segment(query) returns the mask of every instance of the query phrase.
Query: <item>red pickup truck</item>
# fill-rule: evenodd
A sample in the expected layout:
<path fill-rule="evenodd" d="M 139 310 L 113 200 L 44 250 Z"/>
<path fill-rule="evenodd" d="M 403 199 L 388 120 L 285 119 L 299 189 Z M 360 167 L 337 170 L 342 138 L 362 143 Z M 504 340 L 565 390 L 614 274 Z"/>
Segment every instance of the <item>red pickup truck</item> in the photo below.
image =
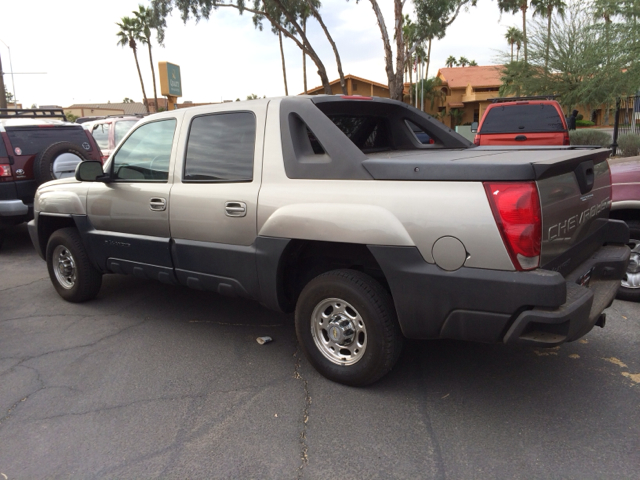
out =
<path fill-rule="evenodd" d="M 566 121 L 562 109 L 557 101 L 544 97 L 518 97 L 516 98 L 497 98 L 485 111 L 479 125 L 474 122 L 471 129 L 476 135 L 473 142 L 477 145 L 569 145 L 570 141 Z"/>

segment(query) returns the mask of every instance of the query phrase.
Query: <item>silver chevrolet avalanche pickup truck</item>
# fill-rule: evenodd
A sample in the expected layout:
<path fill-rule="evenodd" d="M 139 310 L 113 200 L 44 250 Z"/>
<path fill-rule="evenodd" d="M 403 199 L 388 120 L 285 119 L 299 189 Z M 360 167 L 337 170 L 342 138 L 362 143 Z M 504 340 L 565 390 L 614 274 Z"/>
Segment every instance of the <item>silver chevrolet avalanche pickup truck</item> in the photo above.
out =
<path fill-rule="evenodd" d="M 401 351 L 403 337 L 418 339 L 439 338 L 552 346 L 577 339 L 606 322 L 603 310 L 612 303 L 629 260 L 628 228 L 622 221 L 610 220 L 611 186 L 607 149 L 564 147 L 477 147 L 427 115 L 401 102 L 367 97 L 303 96 L 198 107 L 146 116 L 124 139 L 104 165 L 87 160 L 78 166 L 75 178 L 52 181 L 38 188 L 29 232 L 36 249 L 46 262 L 53 285 L 63 299 L 73 302 L 89 301 L 99 293 L 103 273 L 129 274 L 192 288 L 253 299 L 274 310 L 294 313 L 298 341 L 314 368 L 332 380 L 357 387 L 374 382 L 391 370 Z"/>

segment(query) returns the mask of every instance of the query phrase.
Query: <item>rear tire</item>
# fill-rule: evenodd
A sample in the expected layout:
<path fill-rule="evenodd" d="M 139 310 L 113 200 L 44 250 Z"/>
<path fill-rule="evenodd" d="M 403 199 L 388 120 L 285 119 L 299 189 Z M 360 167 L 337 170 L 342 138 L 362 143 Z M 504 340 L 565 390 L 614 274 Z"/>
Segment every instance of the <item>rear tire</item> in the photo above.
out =
<path fill-rule="evenodd" d="M 52 144 L 36 156 L 34 163 L 34 176 L 38 185 L 53 180 L 60 178 L 71 177 L 75 175 L 75 168 L 80 162 L 88 159 L 88 156 L 81 146 L 71 142 L 63 141 Z"/>
<path fill-rule="evenodd" d="M 640 301 L 640 221 L 631 220 L 626 222 L 630 230 L 630 240 L 629 245 L 632 250 L 630 260 L 626 274 L 626 278 L 622 280 L 621 284 L 616 297 L 621 300 L 632 301 L 636 302 Z"/>
<path fill-rule="evenodd" d="M 352 386 L 364 386 L 375 382 L 391 370 L 399 357 L 402 348 L 403 338 L 399 328 L 392 299 L 387 291 L 372 277 L 354 270 L 335 270 L 317 276 L 304 287 L 297 302 L 295 316 L 296 333 L 301 347 L 310 363 L 325 377 L 336 382 Z"/>
<path fill-rule="evenodd" d="M 101 287 L 102 275 L 91 263 L 82 243 L 81 238 L 77 230 L 73 228 L 64 228 L 54 232 L 48 241 L 46 253 L 46 261 L 50 278 L 58 294 L 64 299 L 70 302 L 79 303 L 95 298 Z"/>

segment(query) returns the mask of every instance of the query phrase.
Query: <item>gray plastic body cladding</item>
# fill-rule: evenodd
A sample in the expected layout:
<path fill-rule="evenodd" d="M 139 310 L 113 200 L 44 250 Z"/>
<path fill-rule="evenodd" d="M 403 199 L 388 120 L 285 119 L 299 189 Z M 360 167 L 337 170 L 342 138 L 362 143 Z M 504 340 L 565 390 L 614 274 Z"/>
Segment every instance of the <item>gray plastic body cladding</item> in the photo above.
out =
<path fill-rule="evenodd" d="M 434 265 L 426 263 L 415 247 L 398 247 L 368 246 L 381 267 L 390 286 L 402 332 L 407 338 L 440 338 L 443 325 L 449 315 L 458 310 L 497 314 L 492 321 L 494 331 L 485 335 L 497 337 L 504 329 L 509 318 L 520 310 L 536 306 L 554 309 L 566 302 L 566 281 L 559 273 L 540 270 L 529 272 L 514 272 L 469 268 L 464 267 L 454 272 L 447 272 Z M 451 325 L 448 331 L 455 330 Z"/>
<path fill-rule="evenodd" d="M 551 346 L 578 339 L 588 333 L 594 326 L 604 309 L 611 305 L 619 288 L 620 280 L 624 276 L 630 253 L 628 247 L 621 245 L 612 245 L 601 248 L 577 269 L 567 276 L 567 298 L 565 303 L 557 309 L 536 308 L 521 313 L 512 324 L 504 339 L 505 343 L 520 343 Z M 588 287 L 576 284 L 587 272 L 590 276 Z"/>
<path fill-rule="evenodd" d="M 171 251 L 177 276 L 181 283 L 195 289 L 215 291 L 222 294 L 240 296 L 248 298 L 257 299 L 259 294 L 258 277 L 256 263 L 256 251 L 254 245 L 244 246 L 175 239 L 171 247 Z"/>

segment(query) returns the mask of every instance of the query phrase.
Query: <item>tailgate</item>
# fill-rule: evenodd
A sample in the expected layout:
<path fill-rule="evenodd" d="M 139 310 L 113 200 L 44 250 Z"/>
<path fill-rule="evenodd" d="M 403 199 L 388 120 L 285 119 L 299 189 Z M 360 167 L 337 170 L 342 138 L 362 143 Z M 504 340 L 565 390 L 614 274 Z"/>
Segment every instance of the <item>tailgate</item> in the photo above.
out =
<path fill-rule="evenodd" d="M 558 271 L 565 275 L 589 257 L 601 244 L 602 229 L 606 226 L 611 204 L 611 184 L 609 168 L 607 160 L 608 150 L 599 150 L 592 153 L 582 155 L 564 162 L 555 161 L 553 166 L 537 180 L 542 214 L 542 237 L 540 266 L 544 268 Z"/>

